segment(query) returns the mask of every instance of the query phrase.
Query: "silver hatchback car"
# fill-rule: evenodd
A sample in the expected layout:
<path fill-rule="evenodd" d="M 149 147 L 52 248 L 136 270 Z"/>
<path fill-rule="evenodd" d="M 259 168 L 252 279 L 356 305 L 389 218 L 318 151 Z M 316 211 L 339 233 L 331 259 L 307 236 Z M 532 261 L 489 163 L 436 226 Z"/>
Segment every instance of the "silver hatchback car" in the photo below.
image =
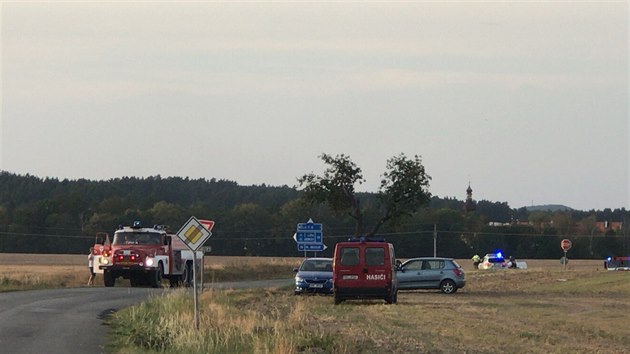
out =
<path fill-rule="evenodd" d="M 433 289 L 440 289 L 443 293 L 448 294 L 454 293 L 460 288 L 465 287 L 465 273 L 459 264 L 453 258 L 445 258 L 424 257 L 418 258 L 408 259 L 397 268 L 398 290 Z"/>

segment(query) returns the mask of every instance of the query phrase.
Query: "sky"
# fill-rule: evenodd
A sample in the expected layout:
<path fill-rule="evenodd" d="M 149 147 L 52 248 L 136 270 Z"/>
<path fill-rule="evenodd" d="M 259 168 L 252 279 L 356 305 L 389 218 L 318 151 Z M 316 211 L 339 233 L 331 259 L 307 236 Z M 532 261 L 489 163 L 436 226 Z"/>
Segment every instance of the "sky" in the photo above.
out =
<path fill-rule="evenodd" d="M 429 190 L 434 196 L 464 199 L 470 182 L 474 199 L 508 203 L 512 208 L 557 203 L 581 210 L 630 207 L 628 101 L 628 1 L 525 1 L 311 2 L 117 2 L 36 2 L 4 1 L 0 3 L 1 96 L 0 170 L 45 178 L 105 180 L 127 176 L 172 176 L 231 180 L 243 185 L 296 186 L 298 176 L 325 171 L 320 154 L 346 154 L 362 171 L 366 181 L 357 189 L 376 193 L 388 159 L 401 154 L 420 157 L 431 179 Z"/>

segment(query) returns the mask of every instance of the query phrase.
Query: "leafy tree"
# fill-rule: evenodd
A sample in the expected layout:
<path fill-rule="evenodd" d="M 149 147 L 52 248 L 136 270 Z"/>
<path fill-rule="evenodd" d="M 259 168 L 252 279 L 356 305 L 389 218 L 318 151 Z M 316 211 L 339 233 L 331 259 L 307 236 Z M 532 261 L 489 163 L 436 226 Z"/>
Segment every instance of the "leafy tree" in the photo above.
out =
<path fill-rule="evenodd" d="M 574 221 L 570 212 L 565 212 L 559 211 L 553 213 L 551 221 L 553 222 L 553 227 L 557 229 L 560 234 L 564 236 L 569 236 L 574 230 Z"/>
<path fill-rule="evenodd" d="M 480 200 L 477 204 L 476 212 L 485 216 L 488 222 L 493 222 L 508 223 L 512 221 L 512 211 L 507 203 L 508 202 L 493 202 L 485 200 Z"/>
<path fill-rule="evenodd" d="M 371 230 L 365 235 L 373 236 L 383 224 L 389 222 L 394 224 L 405 216 L 409 216 L 423 205 L 428 204 L 430 200 L 430 194 L 427 190 L 430 178 L 426 173 L 420 159 L 416 154 L 413 159 L 409 159 L 402 153 L 387 160 L 386 170 L 381 181 L 378 196 L 380 216 Z M 299 187 L 303 188 L 303 198 L 312 203 L 327 203 L 334 212 L 345 213 L 355 220 L 355 237 L 365 234 L 363 224 L 365 212 L 355 188 L 355 184 L 360 184 L 364 182 L 361 170 L 349 157 L 343 154 L 333 157 L 327 154 L 323 154 L 319 157 L 329 166 L 321 177 L 311 173 L 298 178 Z"/>
<path fill-rule="evenodd" d="M 345 185 L 356 200 L 350 200 L 348 209 L 335 211 L 324 197 L 318 205 L 298 198 L 305 192 L 287 186 L 275 187 L 263 184 L 258 186 L 242 186 L 233 181 L 156 176 L 147 178 L 123 177 L 105 181 L 44 179 L 29 175 L 21 176 L 0 170 L 0 252 L 84 253 L 93 242 L 96 231 L 112 232 L 118 224 L 128 225 L 136 219 L 147 225 L 167 222 L 174 232 L 190 215 L 217 221 L 210 241 L 214 254 L 229 255 L 247 254 L 285 256 L 295 254 L 296 248 L 291 236 L 295 231 L 295 224 L 310 219 L 325 223 L 327 240 L 339 241 L 356 232 L 356 220 L 352 207 L 355 202 L 363 225 L 375 226 L 383 219 L 389 201 L 395 201 L 395 192 L 388 200 L 382 193 L 394 191 L 385 187 L 380 193 L 355 193 L 355 184 L 363 182 L 360 170 L 348 158 L 339 164 L 358 177 Z M 507 203 L 478 200 L 476 212 L 464 213 L 462 199 L 432 197 L 428 207 L 418 209 L 409 216 L 400 214 L 383 222 L 378 232 L 394 243 L 398 256 L 409 257 L 433 254 L 433 225 L 437 225 L 438 254 L 466 258 L 477 252 L 484 253 L 499 248 L 520 258 L 559 258 L 562 254 L 559 245 L 561 239 L 569 238 L 574 242 L 570 255 L 574 258 L 601 258 L 611 255 L 628 254 L 630 247 L 630 212 L 625 209 L 551 211 L 547 210 L 509 209 Z M 602 234 L 594 231 L 595 221 L 623 222 L 623 229 Z M 416 168 L 414 159 L 404 159 L 392 161 L 391 170 L 403 170 L 404 161 Z M 488 221 L 512 222 L 512 224 L 500 227 L 486 225 Z M 395 181 L 394 174 L 385 174 L 383 180 Z M 406 195 L 402 187 L 398 195 Z M 529 220 L 531 226 L 521 224 Z"/>
<path fill-rule="evenodd" d="M 162 201 L 155 203 L 152 208 L 148 210 L 145 214 L 147 217 L 147 221 L 156 224 L 168 225 L 174 229 L 186 222 L 188 216 L 183 209 L 178 205 Z M 171 230 L 172 232 L 176 232 L 178 230 Z"/>
<path fill-rule="evenodd" d="M 544 230 L 549 224 L 551 220 L 551 218 L 550 213 L 542 211 L 534 211 L 536 212 L 531 212 L 528 217 L 528 221 L 534 225 L 534 227 L 540 231 Z"/>

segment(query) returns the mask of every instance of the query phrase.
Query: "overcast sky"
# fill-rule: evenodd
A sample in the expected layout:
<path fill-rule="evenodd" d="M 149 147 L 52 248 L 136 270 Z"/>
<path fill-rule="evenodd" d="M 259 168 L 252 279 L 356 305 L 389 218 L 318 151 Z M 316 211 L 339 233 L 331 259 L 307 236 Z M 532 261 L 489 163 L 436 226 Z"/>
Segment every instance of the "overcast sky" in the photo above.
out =
<path fill-rule="evenodd" d="M 430 191 L 433 195 L 463 199 L 470 180 L 474 198 L 508 203 L 514 208 L 536 204 L 562 204 L 582 210 L 629 207 L 628 50 L 628 3 L 623 1 L 342 3 L 228 2 L 6 2 L 1 2 L 2 100 L 0 169 L 14 173 L 59 178 L 100 180 L 126 176 L 144 177 L 153 175 L 232 180 L 240 184 L 295 185 L 297 177 L 309 172 L 322 173 L 321 153 L 349 155 L 362 170 L 367 181 L 360 190 L 376 191 L 387 159 L 402 152 L 409 156 L 420 155 L 431 179 Z"/>

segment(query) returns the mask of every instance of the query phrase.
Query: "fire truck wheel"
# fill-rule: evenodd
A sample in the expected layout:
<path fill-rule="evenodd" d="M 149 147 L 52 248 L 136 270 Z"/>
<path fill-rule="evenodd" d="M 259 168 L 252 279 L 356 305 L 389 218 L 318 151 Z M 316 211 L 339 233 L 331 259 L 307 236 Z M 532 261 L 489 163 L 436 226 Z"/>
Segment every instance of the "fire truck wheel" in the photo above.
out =
<path fill-rule="evenodd" d="M 110 271 L 106 270 L 105 270 L 103 275 L 104 281 L 104 285 L 107 287 L 113 287 L 115 284 L 115 279 L 112 275 Z"/>
<path fill-rule="evenodd" d="M 135 287 L 140 285 L 140 280 L 134 276 L 133 276 L 129 278 L 131 287 Z"/>
<path fill-rule="evenodd" d="M 157 269 L 156 270 L 151 272 L 150 275 L 151 279 L 150 280 L 151 285 L 153 288 L 157 288 L 161 287 L 161 283 L 163 272 L 163 267 L 161 262 L 160 262 Z"/>
<path fill-rule="evenodd" d="M 175 288 L 181 286 L 181 276 L 170 276 L 169 279 L 169 283 L 171 288 Z"/>

